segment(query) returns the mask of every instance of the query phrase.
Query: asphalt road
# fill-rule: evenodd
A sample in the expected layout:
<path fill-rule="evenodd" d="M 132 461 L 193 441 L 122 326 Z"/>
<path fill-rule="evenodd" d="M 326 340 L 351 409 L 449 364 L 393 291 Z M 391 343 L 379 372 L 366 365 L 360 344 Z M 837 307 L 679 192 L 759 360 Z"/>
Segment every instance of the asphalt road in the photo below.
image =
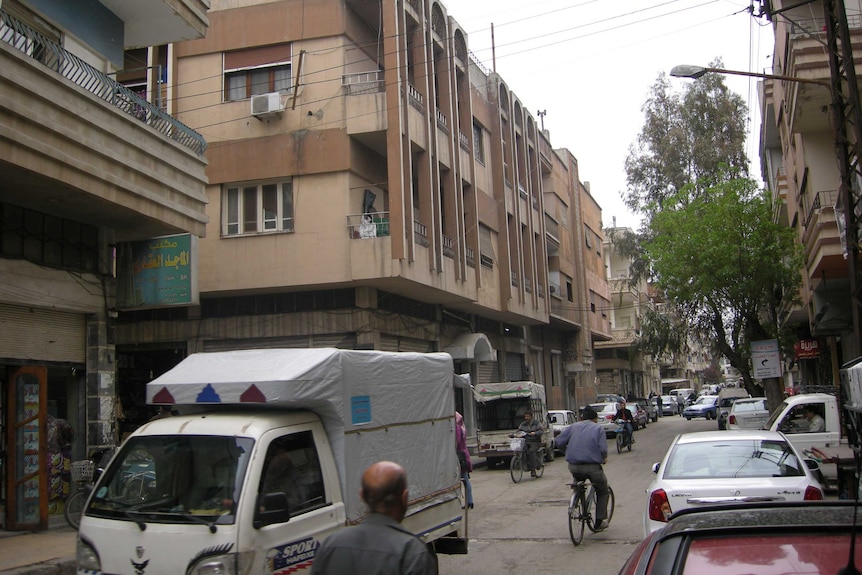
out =
<path fill-rule="evenodd" d="M 636 443 L 631 451 L 617 454 L 613 440 L 609 439 L 609 458 L 605 471 L 615 495 L 616 505 L 609 529 L 595 534 L 587 530 L 582 543 L 575 548 L 568 536 L 567 510 L 571 489 L 565 485 L 572 480 L 561 455 L 546 466 L 544 477 L 540 479 L 525 478 L 519 485 L 512 482 L 508 470 L 500 467 L 494 470 L 481 468 L 472 473 L 475 507 L 468 515 L 470 543 L 468 555 L 439 555 L 440 575 L 497 575 L 516 572 L 542 574 L 588 573 L 592 575 L 616 574 L 642 538 L 642 519 L 646 501 L 645 491 L 652 479 L 651 464 L 660 461 L 674 436 L 681 432 L 715 430 L 718 423 L 701 419 L 688 421 L 678 416 L 662 418 L 635 433 Z"/>

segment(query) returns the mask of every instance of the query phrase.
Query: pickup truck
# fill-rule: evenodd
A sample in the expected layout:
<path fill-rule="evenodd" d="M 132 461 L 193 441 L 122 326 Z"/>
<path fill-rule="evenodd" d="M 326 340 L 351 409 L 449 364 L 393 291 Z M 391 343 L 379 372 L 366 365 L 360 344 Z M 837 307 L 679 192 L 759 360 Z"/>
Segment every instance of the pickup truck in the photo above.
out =
<path fill-rule="evenodd" d="M 511 448 L 510 435 L 517 431 L 526 411 L 531 410 L 535 419 L 542 423 L 545 431 L 542 436 L 547 461 L 552 461 L 555 456 L 553 445 L 553 431 L 549 428 L 544 386 L 536 382 L 518 381 L 477 384 L 473 389 L 477 415 L 477 457 L 486 458 L 488 469 L 494 468 L 498 464 L 508 465 L 514 452 Z"/>
<path fill-rule="evenodd" d="M 824 487 L 832 489 L 837 488 L 839 462 L 848 460 L 852 461 L 853 451 L 843 433 L 840 420 L 839 402 L 836 396 L 825 393 L 812 393 L 788 396 L 777 409 L 772 412 L 763 429 L 783 432 L 800 453 L 819 461 Z M 809 431 L 810 422 L 805 416 L 805 409 L 810 406 L 823 419 L 825 429 L 821 431 Z"/>
<path fill-rule="evenodd" d="M 193 354 L 147 385 L 147 400 L 152 405 L 171 405 L 179 414 L 147 422 L 126 440 L 93 487 L 81 519 L 77 545 L 78 573 L 129 575 L 171 573 L 252 575 L 309 572 L 319 544 L 334 530 L 360 522 L 367 511 L 359 496 L 361 473 L 374 461 L 393 460 L 407 469 L 409 505 L 403 524 L 438 553 L 467 553 L 466 510 L 462 509 L 460 472 L 455 447 L 453 365 L 450 354 L 396 353 L 329 349 L 267 349 Z"/>

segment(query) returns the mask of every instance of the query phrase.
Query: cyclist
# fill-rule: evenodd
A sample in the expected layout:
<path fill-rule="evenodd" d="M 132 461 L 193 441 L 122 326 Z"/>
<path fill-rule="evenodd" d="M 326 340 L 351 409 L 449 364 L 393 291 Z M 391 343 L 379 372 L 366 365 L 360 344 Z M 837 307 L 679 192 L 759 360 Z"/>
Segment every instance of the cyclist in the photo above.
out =
<path fill-rule="evenodd" d="M 614 417 L 614 420 L 622 420 L 625 431 L 630 442 L 634 444 L 635 442 L 633 434 L 633 414 L 626 406 L 626 402 L 624 399 L 619 402 L 617 411 Z"/>
<path fill-rule="evenodd" d="M 597 424 L 598 415 L 594 408 L 588 405 L 584 408 L 582 420 L 564 428 L 555 440 L 558 448 L 565 450 L 565 458 L 568 464 L 568 468 L 575 481 L 589 479 L 596 490 L 597 495 L 596 510 L 596 531 L 607 528 L 607 510 L 609 498 L 609 490 L 608 481 L 601 466 L 607 462 L 607 440 L 605 430 Z"/>
<path fill-rule="evenodd" d="M 538 466 L 536 459 L 537 452 L 541 444 L 541 440 L 544 430 L 542 423 L 533 418 L 533 412 L 528 410 L 524 414 L 524 419 L 518 427 L 518 431 L 525 433 L 525 443 L 527 466 L 531 473 L 531 477 L 536 477 L 536 469 Z"/>

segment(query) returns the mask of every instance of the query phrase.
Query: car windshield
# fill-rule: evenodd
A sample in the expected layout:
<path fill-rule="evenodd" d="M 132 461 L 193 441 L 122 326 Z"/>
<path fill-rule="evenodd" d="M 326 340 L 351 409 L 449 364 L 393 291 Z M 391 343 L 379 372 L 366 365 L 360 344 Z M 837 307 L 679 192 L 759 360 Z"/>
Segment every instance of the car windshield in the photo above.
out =
<path fill-rule="evenodd" d="M 199 523 L 232 524 L 253 444 L 253 439 L 229 436 L 143 436 L 129 438 L 100 480 L 86 512 L 92 516 L 173 523 Z"/>
<path fill-rule="evenodd" d="M 702 397 L 698 398 L 695 404 L 698 405 L 713 405 L 715 401 L 715 397 L 713 396 L 700 396 Z"/>
<path fill-rule="evenodd" d="M 806 475 L 801 463 L 796 457 L 791 447 L 784 441 L 749 439 L 735 439 L 677 444 L 670 455 L 663 474 L 664 479 L 777 477 Z"/>

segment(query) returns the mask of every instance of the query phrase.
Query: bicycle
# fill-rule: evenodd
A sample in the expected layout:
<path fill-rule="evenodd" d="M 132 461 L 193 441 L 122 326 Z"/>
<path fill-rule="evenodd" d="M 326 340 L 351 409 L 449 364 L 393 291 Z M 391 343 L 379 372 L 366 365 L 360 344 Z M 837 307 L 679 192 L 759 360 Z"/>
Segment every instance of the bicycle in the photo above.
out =
<path fill-rule="evenodd" d="M 510 446 L 515 453 L 512 458 L 510 464 L 510 472 L 511 478 L 514 483 L 518 483 L 522 480 L 524 471 L 527 467 L 527 452 L 525 444 L 525 432 L 519 432 L 518 434 L 514 434 Z M 542 478 L 544 471 L 544 465 L 545 449 L 544 445 L 540 445 L 536 452 L 535 458 L 537 465 L 535 472 L 536 478 Z"/>
<path fill-rule="evenodd" d="M 590 485 L 588 492 L 587 489 L 588 480 L 584 479 L 573 483 L 567 483 L 573 491 L 568 508 L 568 518 L 570 537 L 575 546 L 579 545 L 583 538 L 585 525 L 593 532 L 597 532 L 595 518 L 597 496 L 594 485 Z M 609 524 L 613 516 L 615 499 L 613 491 L 608 485 L 609 494 L 606 523 Z"/>
<path fill-rule="evenodd" d="M 621 453 L 625 447 L 629 451 L 631 451 L 632 447 L 633 434 L 626 431 L 623 420 L 616 420 L 617 427 L 615 431 L 617 453 Z"/>
<path fill-rule="evenodd" d="M 76 485 L 76 491 L 66 499 L 64 507 L 64 516 L 68 524 L 72 527 L 77 530 L 80 524 L 80 519 L 92 486 L 95 464 L 93 460 L 72 461 L 71 468 L 71 479 Z"/>

